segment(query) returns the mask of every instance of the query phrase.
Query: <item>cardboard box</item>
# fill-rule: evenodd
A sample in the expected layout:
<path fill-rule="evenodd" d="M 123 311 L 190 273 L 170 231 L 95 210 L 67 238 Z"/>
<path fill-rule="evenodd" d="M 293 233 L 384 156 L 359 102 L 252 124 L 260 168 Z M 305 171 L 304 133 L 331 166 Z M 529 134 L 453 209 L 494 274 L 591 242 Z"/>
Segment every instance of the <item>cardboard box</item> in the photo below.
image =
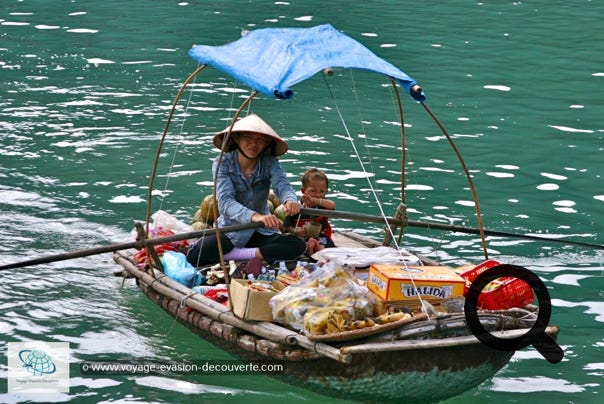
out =
<path fill-rule="evenodd" d="M 385 301 L 409 302 L 409 307 L 413 307 L 419 304 L 418 294 L 425 300 L 433 304 L 448 298 L 463 296 L 465 281 L 461 276 L 454 272 L 452 268 L 445 266 L 411 266 L 405 267 L 397 265 L 387 265 L 375 264 L 370 267 L 367 287 L 380 298 Z"/>
<path fill-rule="evenodd" d="M 250 288 L 250 281 L 242 279 L 231 279 L 230 287 L 231 309 L 237 317 L 247 320 L 260 321 L 273 321 L 272 311 L 268 301 L 278 292 L 269 290 L 263 291 Z M 269 282 L 257 281 L 251 281 L 255 284 L 260 283 L 272 286 L 273 289 L 279 291 L 284 288 L 283 284 L 278 281 Z"/>

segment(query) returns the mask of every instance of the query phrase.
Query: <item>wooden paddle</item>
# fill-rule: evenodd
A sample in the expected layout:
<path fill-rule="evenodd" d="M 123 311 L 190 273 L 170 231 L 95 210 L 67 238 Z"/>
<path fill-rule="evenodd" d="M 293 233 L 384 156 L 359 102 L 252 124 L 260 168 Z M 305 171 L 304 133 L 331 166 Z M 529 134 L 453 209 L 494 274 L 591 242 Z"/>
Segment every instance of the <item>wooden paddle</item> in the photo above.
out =
<path fill-rule="evenodd" d="M 302 207 L 300 213 L 317 217 L 322 216 L 338 219 L 344 219 L 363 222 L 403 225 L 411 227 L 442 230 L 472 234 L 480 234 L 480 230 L 476 228 L 431 222 L 411 221 L 406 221 L 388 217 L 342 211 L 306 208 Z M 137 242 L 125 242 L 59 254 L 8 264 L 0 266 L 0 270 L 5 270 L 83 257 L 133 248 L 141 248 Z M 565 239 L 558 239 L 522 234 L 489 230 L 484 230 L 485 235 L 526 239 L 550 243 L 557 243 L 593 249 L 604 250 L 604 245 L 600 245 Z M 181 240 L 198 238 L 215 231 L 214 228 L 200 231 L 187 232 L 159 238 L 147 239 L 145 247 Z M 220 229 L 223 233 L 263 227 L 263 222 L 229 226 Z"/>
<path fill-rule="evenodd" d="M 357 221 L 400 225 L 419 228 L 433 229 L 472 234 L 480 234 L 480 229 L 476 228 L 431 222 L 425 222 L 408 220 L 406 221 L 393 218 L 387 218 L 377 215 L 361 214 L 342 211 L 335 211 L 322 209 L 302 208 L 300 213 L 318 217 L 322 216 L 339 219 L 347 219 Z M 488 230 L 484 230 L 484 235 L 526 239 L 544 242 L 565 244 L 594 249 L 604 249 L 604 245 L 594 244 L 571 240 L 542 237 L 539 236 L 498 231 Z"/>
<path fill-rule="evenodd" d="M 0 270 L 5 270 L 48 263 L 58 261 L 66 260 L 122 250 L 133 248 L 140 248 L 148 246 L 152 246 L 175 241 L 198 238 L 216 231 L 212 228 L 205 230 L 182 233 L 159 238 L 147 239 L 145 245 L 141 246 L 136 242 L 128 242 L 111 244 L 106 246 L 97 247 L 58 254 L 4 265 L 0 266 Z M 239 225 L 227 226 L 220 229 L 223 232 L 231 232 L 255 228 L 259 228 L 264 226 L 262 222 L 256 222 Z"/>

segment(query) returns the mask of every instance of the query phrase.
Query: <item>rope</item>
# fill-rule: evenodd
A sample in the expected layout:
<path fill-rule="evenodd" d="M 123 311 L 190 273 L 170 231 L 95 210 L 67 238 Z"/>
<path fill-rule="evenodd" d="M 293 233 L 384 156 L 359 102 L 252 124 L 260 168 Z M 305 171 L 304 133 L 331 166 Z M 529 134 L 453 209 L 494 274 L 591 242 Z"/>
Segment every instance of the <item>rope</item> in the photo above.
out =
<path fill-rule="evenodd" d="M 186 300 L 190 297 L 194 295 L 200 293 L 196 291 L 192 291 L 192 292 L 188 294 L 182 298 L 179 304 L 179 308 L 185 308 L 186 306 Z"/>
<path fill-rule="evenodd" d="M 153 284 L 157 281 L 161 280 L 163 278 L 168 276 L 163 273 L 162 272 L 161 276 L 157 277 L 155 277 L 155 275 L 153 280 L 149 285 L 149 287 L 153 287 Z"/>
<path fill-rule="evenodd" d="M 359 163 L 362 171 L 365 175 L 368 185 L 380 212 L 380 216 L 387 222 L 387 217 L 373 185 L 353 139 L 344 118 L 334 94 L 324 74 L 323 78 L 329 93 L 331 99 L 332 99 L 335 111 L 336 111 L 342 125 Z M 413 288 L 419 300 L 423 312 L 430 318 L 430 315 L 427 311 L 423 300 L 415 283 L 413 275 L 411 271 L 407 271 Z M 403 267 L 408 270 L 407 262 L 405 261 L 403 252 L 399 246 L 395 245 L 396 250 L 400 254 Z M 394 235 L 391 227 L 386 225 L 386 229 L 390 234 L 391 239 L 394 239 Z M 400 125 L 404 126 L 403 121 Z"/>
<path fill-rule="evenodd" d="M 187 78 L 179 90 L 175 98 L 167 120 L 164 129 L 156 154 L 153 166 L 148 193 L 147 204 L 146 221 L 145 228 L 148 233 L 152 206 L 152 197 L 155 179 L 156 178 L 157 170 L 162 148 L 164 143 L 177 105 L 186 87 L 190 81 L 194 79 L 196 75 L 202 71 L 208 65 L 201 65 Z"/>
<path fill-rule="evenodd" d="M 174 165 L 176 160 L 176 156 L 179 149 L 179 142 L 176 143 L 170 164 L 164 187 L 164 193 L 168 188 L 168 187 Z M 185 108 L 183 118 L 181 122 L 180 129 L 178 135 L 182 136 L 184 130 L 184 126 L 186 121 L 186 117 L 188 116 L 188 110 L 192 99 L 193 91 L 190 91 L 188 100 L 185 104 Z M 164 198 L 160 198 L 160 204 L 159 209 L 162 209 Z M 195 82 L 197 76 L 194 76 L 193 84 Z"/>
<path fill-rule="evenodd" d="M 350 78 L 352 85 L 352 93 L 354 96 L 355 101 L 355 105 L 357 105 L 357 112 L 363 138 L 365 146 L 364 148 L 367 156 L 367 160 L 370 167 L 370 171 L 373 173 L 375 171 L 373 167 L 373 160 L 370 147 L 369 148 L 368 138 L 366 130 L 366 126 L 362 111 L 360 107 L 359 95 L 357 90 L 355 78 L 352 69 L 349 69 L 350 73 Z"/>
<path fill-rule="evenodd" d="M 175 99 L 159 145 L 151 179 L 151 183 L 149 190 L 146 228 L 148 231 L 149 225 L 149 220 L 151 213 L 151 195 L 153 187 L 153 183 L 156 173 L 160 151 L 164 142 L 177 104 L 183 93 L 185 88 L 191 81 L 195 82 L 198 73 L 204 69 L 207 65 L 200 65 L 185 81 L 181 87 Z M 177 142 L 169 169 L 164 190 L 167 189 L 178 149 L 178 144 Z M 179 135 L 182 136 L 188 110 L 192 99 L 193 91 L 191 91 L 185 107 L 185 118 L 181 123 Z M 216 232 L 218 239 L 219 252 L 223 268 L 224 266 L 222 248 L 219 231 L 217 228 Z M 234 103 L 235 95 L 235 90 L 231 94 L 230 106 L 226 111 L 231 111 Z M 200 252 L 202 250 L 205 239 L 205 233 L 201 238 Z M 214 210 L 216 218 L 218 217 L 218 208 L 214 202 Z M 243 106 L 242 106 L 233 119 L 233 123 L 239 115 Z M 214 201 L 216 201 L 215 184 L 213 193 Z M 196 266 L 199 266 L 200 255 L 198 255 Z M 163 205 L 163 197 L 160 201 L 160 210 Z M 234 81 L 234 88 L 237 89 L 238 82 Z M 220 158 L 223 157 L 221 152 Z"/>
<path fill-rule="evenodd" d="M 171 335 L 169 334 L 173 331 L 174 327 L 178 320 L 180 310 L 187 307 L 185 303 L 188 298 L 198 293 L 199 292 L 193 291 L 182 298 L 179 303 L 177 308 L 174 313 L 174 317 L 172 322 L 168 330 L 165 335 L 166 336 Z"/>
<path fill-rule="evenodd" d="M 378 196 L 372 183 L 369 177 L 370 177 L 361 158 L 357 148 L 342 114 L 339 105 L 331 88 L 323 75 L 330 97 L 334 104 L 334 108 L 336 111 L 341 122 L 345 132 L 349 140 L 362 171 L 365 175 L 368 185 L 373 196 L 377 203 L 380 213 L 382 217 L 386 218 L 386 215 L 380 202 L 379 201 Z"/>

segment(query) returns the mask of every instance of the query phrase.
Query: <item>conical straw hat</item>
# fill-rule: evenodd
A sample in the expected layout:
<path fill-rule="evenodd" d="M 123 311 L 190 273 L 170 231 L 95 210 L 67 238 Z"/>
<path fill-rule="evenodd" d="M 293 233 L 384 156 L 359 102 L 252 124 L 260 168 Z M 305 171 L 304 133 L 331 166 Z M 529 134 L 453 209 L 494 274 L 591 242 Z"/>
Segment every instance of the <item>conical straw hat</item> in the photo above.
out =
<path fill-rule="evenodd" d="M 257 133 L 268 136 L 273 139 L 274 147 L 274 156 L 280 156 L 287 152 L 288 146 L 286 142 L 278 135 L 274 129 L 270 126 L 256 114 L 250 114 L 244 118 L 240 119 L 233 125 L 232 134 L 239 132 Z M 223 140 L 228 132 L 229 126 L 215 135 L 213 139 L 213 143 L 217 148 L 222 149 Z M 230 137 L 228 143 L 225 148 L 225 151 L 230 151 L 235 150 L 236 146 Z"/>

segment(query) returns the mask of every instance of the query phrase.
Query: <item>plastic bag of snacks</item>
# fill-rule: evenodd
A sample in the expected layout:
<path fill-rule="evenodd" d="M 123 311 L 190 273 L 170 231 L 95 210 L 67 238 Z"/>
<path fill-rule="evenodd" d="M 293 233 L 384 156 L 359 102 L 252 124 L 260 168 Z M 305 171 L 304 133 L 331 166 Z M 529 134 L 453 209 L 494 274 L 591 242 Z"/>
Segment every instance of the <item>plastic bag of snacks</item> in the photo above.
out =
<path fill-rule="evenodd" d="M 372 314 L 374 302 L 367 288 L 359 284 L 353 275 L 340 266 L 330 263 L 323 266 L 297 283 L 287 287 L 270 299 L 270 304 L 274 320 L 288 325 L 297 330 L 302 330 L 307 322 L 313 321 L 311 316 L 313 312 L 319 309 L 326 311 L 334 310 L 347 320 L 353 320 L 362 319 Z M 319 326 L 309 325 L 305 328 L 322 329 L 318 332 L 326 331 Z"/>

